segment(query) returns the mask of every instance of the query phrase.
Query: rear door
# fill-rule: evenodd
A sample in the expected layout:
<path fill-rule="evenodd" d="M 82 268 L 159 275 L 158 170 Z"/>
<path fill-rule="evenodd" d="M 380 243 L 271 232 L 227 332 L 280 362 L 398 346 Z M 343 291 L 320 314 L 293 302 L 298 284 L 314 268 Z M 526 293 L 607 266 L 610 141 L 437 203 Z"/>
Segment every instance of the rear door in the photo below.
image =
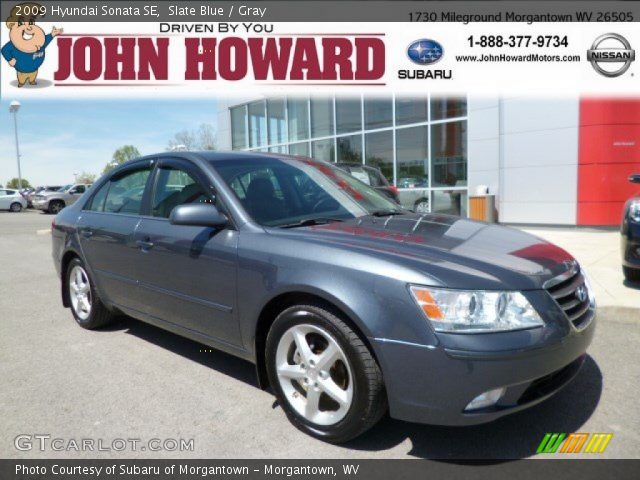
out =
<path fill-rule="evenodd" d="M 102 293 L 112 302 L 118 305 L 137 310 L 143 310 L 143 305 L 140 301 L 137 290 L 138 279 L 135 264 L 139 254 L 139 249 L 135 242 L 134 233 L 141 219 L 140 215 L 146 186 L 151 176 L 152 165 L 151 161 L 145 161 L 118 173 L 101 186 L 91 198 L 85 207 L 78 222 L 78 233 L 82 250 L 91 272 Z"/>
<path fill-rule="evenodd" d="M 6 190 L 0 189 L 0 209 L 4 210 L 8 210 L 10 207 L 10 198 Z"/>
<path fill-rule="evenodd" d="M 145 312 L 163 320 L 234 345 L 241 345 L 239 330 L 235 317 L 236 301 L 237 254 L 238 232 L 230 225 L 224 228 L 218 228 L 172 225 L 167 218 L 177 205 L 188 203 L 214 203 L 221 211 L 225 212 L 206 176 L 188 161 L 179 159 L 161 159 L 154 175 L 153 187 L 149 202 L 149 208 L 136 231 L 135 239 L 139 246 L 138 259 L 135 264 L 140 282 L 140 298 L 145 302 Z"/>

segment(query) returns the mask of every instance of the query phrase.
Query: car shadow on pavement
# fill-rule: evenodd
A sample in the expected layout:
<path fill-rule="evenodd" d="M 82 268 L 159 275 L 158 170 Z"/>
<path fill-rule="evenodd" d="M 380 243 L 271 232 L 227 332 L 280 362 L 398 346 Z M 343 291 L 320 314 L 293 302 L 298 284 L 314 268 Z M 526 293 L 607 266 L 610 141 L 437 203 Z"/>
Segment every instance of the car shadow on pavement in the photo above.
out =
<path fill-rule="evenodd" d="M 255 366 L 247 361 L 162 329 L 126 316 L 120 316 L 117 321 L 101 329 L 105 331 L 112 331 L 123 330 L 128 334 L 134 335 L 139 338 L 193 361 L 253 386 L 259 388 L 256 376 Z"/>
<path fill-rule="evenodd" d="M 491 423 L 466 427 L 448 427 L 413 424 L 392 419 L 387 415 L 373 428 L 361 436 L 339 447 L 373 452 L 388 450 L 409 439 L 413 448 L 406 454 L 419 458 L 466 464 L 470 460 L 494 463 L 520 459 L 534 455 L 545 433 L 550 432 L 572 433 L 579 430 L 590 417 L 598 405 L 602 391 L 602 373 L 592 357 L 587 356 L 583 367 L 574 380 L 554 396 L 538 405 L 524 411 L 509 415 Z M 251 363 L 140 321 L 124 316 L 116 322 L 102 329 L 106 331 L 123 331 L 250 385 L 259 388 L 254 367 Z"/>
<path fill-rule="evenodd" d="M 467 463 L 470 459 L 489 462 L 501 462 L 520 459 L 533 455 L 546 432 L 561 432 L 568 433 L 579 431 L 596 409 L 602 392 L 602 373 L 592 357 L 588 356 L 580 372 L 573 381 L 551 398 L 529 409 L 502 418 L 492 423 L 466 427 L 448 427 L 413 424 L 394 420 L 387 416 L 369 432 L 343 446 L 347 448 L 370 451 L 387 450 L 409 438 L 413 448 L 407 454 L 420 458 L 438 460 L 456 463 Z"/>

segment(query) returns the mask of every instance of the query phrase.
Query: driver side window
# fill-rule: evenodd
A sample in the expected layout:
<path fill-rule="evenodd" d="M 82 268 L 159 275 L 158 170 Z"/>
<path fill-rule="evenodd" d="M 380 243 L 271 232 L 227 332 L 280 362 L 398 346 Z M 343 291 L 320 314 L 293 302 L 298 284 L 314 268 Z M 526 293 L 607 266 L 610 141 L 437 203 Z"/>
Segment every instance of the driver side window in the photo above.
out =
<path fill-rule="evenodd" d="M 167 218 L 170 216 L 172 210 L 178 205 L 195 203 L 215 203 L 215 199 L 210 196 L 205 190 L 190 174 L 183 170 L 171 167 L 161 167 L 158 171 L 158 175 L 152 199 L 152 216 L 156 217 Z"/>

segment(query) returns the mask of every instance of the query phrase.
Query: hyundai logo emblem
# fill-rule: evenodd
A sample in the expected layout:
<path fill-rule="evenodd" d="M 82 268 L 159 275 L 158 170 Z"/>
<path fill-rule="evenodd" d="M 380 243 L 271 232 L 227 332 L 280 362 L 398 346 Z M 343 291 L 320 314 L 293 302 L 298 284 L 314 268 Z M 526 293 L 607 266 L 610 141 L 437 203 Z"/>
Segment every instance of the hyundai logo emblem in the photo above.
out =
<path fill-rule="evenodd" d="M 413 42 L 407 47 L 407 57 L 414 63 L 420 65 L 430 65 L 439 61 L 443 56 L 444 50 L 440 43 L 430 39 L 421 39 Z"/>
<path fill-rule="evenodd" d="M 582 302 L 586 301 L 588 297 L 588 294 L 585 286 L 581 285 L 576 291 L 576 296 L 579 301 Z"/>
<path fill-rule="evenodd" d="M 631 47 L 630 43 L 621 35 L 613 33 L 609 33 L 600 36 L 594 41 L 591 47 L 587 52 L 587 58 L 597 72 L 606 77 L 616 77 L 621 75 L 627 71 L 631 64 L 635 59 L 635 52 Z M 618 68 L 603 68 L 602 64 L 613 64 Z M 623 64 L 618 67 L 617 64 Z"/>

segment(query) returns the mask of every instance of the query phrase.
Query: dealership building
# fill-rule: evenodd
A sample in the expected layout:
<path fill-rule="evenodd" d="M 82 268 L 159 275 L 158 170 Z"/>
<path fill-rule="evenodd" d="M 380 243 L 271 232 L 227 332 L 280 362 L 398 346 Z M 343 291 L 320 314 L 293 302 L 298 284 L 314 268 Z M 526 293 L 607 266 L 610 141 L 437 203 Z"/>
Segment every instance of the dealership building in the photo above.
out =
<path fill-rule="evenodd" d="M 333 162 L 360 163 L 377 167 L 397 187 L 403 206 L 424 211 L 448 213 L 466 216 L 469 210 L 469 198 L 487 192 L 494 195 L 498 221 L 502 223 L 568 225 L 619 225 L 624 201 L 639 190 L 626 180 L 631 173 L 640 173 L 640 98 L 533 98 L 529 97 L 417 96 L 394 95 L 385 97 L 314 95 L 261 97 L 218 101 L 218 149 L 275 152 L 307 156 Z"/>

